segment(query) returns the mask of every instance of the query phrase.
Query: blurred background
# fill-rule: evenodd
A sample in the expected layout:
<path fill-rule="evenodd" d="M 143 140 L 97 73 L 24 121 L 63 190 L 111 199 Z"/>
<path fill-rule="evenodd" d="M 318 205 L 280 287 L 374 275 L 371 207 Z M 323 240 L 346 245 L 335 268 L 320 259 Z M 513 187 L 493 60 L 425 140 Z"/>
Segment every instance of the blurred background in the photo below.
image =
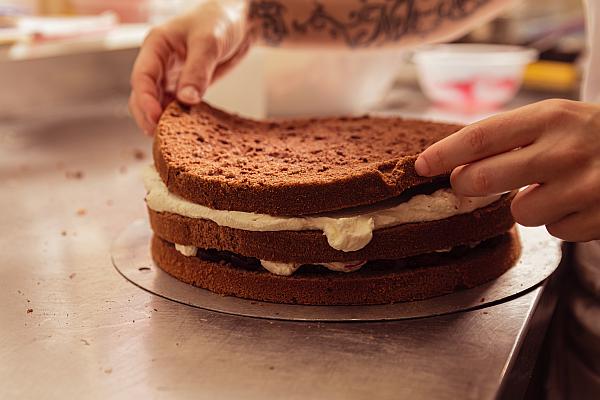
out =
<path fill-rule="evenodd" d="M 502 16 L 459 39 L 457 43 L 486 45 L 482 47 L 427 48 L 422 52 L 390 50 L 348 51 L 297 50 L 256 48 L 236 70 L 209 90 L 207 99 L 220 107 L 255 117 L 376 112 L 390 112 L 435 119 L 470 121 L 494 112 L 549 97 L 577 98 L 581 73 L 580 66 L 585 55 L 584 17 L 580 0 L 530 0 L 515 2 L 514 6 Z M 125 115 L 129 73 L 139 45 L 151 26 L 183 11 L 194 2 L 186 0 L 0 0 L 0 121 L 3 125 L 43 118 L 104 113 Z M 488 48 L 488 44 L 518 45 L 535 50 L 528 53 L 512 48 Z M 481 60 L 494 58 L 477 56 L 480 52 L 491 53 L 500 63 L 493 68 Z M 500 64 L 507 70 L 498 76 L 487 76 L 480 71 L 501 70 Z M 448 67 L 440 60 L 449 51 L 452 59 Z"/>

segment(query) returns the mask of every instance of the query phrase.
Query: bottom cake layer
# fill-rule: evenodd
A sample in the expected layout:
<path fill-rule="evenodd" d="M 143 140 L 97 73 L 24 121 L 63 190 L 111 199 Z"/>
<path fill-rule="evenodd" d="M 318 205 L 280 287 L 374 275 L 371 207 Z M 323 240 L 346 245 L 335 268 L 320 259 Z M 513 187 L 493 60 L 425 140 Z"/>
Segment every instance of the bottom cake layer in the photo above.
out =
<path fill-rule="evenodd" d="M 351 273 L 335 272 L 319 269 L 302 270 L 292 276 L 279 276 L 261 269 L 250 269 L 223 261 L 210 261 L 195 257 L 187 257 L 178 252 L 172 244 L 155 235 L 152 240 L 152 257 L 159 267 L 181 281 L 221 294 L 255 300 L 286 304 L 333 305 L 382 304 L 425 299 L 476 286 L 498 277 L 514 265 L 520 254 L 520 245 L 515 228 L 507 233 L 481 243 L 476 247 L 460 254 L 436 255 L 432 264 L 430 259 L 426 265 L 415 267 L 415 260 L 428 260 L 422 256 L 414 257 L 413 262 L 403 262 L 393 266 L 388 262 L 380 266 L 375 262 L 369 262 L 370 266 Z"/>

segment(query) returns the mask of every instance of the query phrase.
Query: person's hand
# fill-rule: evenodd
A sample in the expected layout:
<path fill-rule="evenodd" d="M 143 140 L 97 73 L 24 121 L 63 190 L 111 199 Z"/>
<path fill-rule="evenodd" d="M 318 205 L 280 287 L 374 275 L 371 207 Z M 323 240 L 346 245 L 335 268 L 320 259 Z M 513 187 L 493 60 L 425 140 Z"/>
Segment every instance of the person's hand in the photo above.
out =
<path fill-rule="evenodd" d="M 131 80 L 132 89 L 129 101 L 129 109 L 139 127 L 147 134 L 152 134 L 165 105 L 175 98 L 182 102 L 190 105 L 199 103 L 207 87 L 242 58 L 250 47 L 251 38 L 247 15 L 247 0 L 204 0 L 189 12 L 151 30 L 144 42 L 134 65 Z"/>
<path fill-rule="evenodd" d="M 458 194 L 468 196 L 480 196 L 504 192 L 525 187 L 513 200 L 511 209 L 516 222 L 526 226 L 538 226 L 545 225 L 550 234 L 568 241 L 588 241 L 600 238 L 600 105 L 556 99 L 539 102 L 492 117 L 466 127 L 455 134 L 429 147 L 418 158 L 415 166 L 418 173 L 425 176 L 432 176 L 451 171 L 451 185 Z"/>

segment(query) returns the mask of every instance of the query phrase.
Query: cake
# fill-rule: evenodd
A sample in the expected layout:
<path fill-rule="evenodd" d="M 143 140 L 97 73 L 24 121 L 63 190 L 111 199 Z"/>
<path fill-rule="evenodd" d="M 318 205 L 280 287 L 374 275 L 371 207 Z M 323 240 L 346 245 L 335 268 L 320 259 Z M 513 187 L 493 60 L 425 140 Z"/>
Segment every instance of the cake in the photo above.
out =
<path fill-rule="evenodd" d="M 496 278 L 513 266 L 521 252 L 510 209 L 513 193 L 474 198 L 460 197 L 452 192 L 448 176 L 422 177 L 415 172 L 414 163 L 418 154 L 430 145 L 460 129 L 459 125 L 386 117 L 346 117 L 257 121 L 226 113 L 205 103 L 189 107 L 174 102 L 167 107 L 158 124 L 153 147 L 154 164 L 145 171 L 146 201 L 153 235 L 151 249 L 154 261 L 162 269 L 179 280 L 219 294 L 255 300 L 288 304 L 333 305 L 381 304 L 425 299 L 476 286 Z"/>

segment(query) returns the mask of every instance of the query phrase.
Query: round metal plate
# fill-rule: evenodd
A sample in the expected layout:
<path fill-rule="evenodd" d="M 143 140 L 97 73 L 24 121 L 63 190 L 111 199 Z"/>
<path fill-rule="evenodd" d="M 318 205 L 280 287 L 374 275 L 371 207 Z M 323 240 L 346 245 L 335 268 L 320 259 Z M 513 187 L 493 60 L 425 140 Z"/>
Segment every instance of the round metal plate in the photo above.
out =
<path fill-rule="evenodd" d="M 561 259 L 560 241 L 551 237 L 544 228 L 530 228 L 518 227 L 523 247 L 522 255 L 515 266 L 495 280 L 477 287 L 442 296 L 420 301 L 380 305 L 350 306 L 313 306 L 277 304 L 223 296 L 184 283 L 170 276 L 155 265 L 151 257 L 149 247 L 151 231 L 146 220 L 137 220 L 118 236 L 112 246 L 112 258 L 115 268 L 128 280 L 139 287 L 157 295 L 186 305 L 229 314 L 272 319 L 310 321 L 370 321 L 395 320 L 439 315 L 476 308 L 514 296 L 535 286 L 547 278 L 557 267 Z"/>

